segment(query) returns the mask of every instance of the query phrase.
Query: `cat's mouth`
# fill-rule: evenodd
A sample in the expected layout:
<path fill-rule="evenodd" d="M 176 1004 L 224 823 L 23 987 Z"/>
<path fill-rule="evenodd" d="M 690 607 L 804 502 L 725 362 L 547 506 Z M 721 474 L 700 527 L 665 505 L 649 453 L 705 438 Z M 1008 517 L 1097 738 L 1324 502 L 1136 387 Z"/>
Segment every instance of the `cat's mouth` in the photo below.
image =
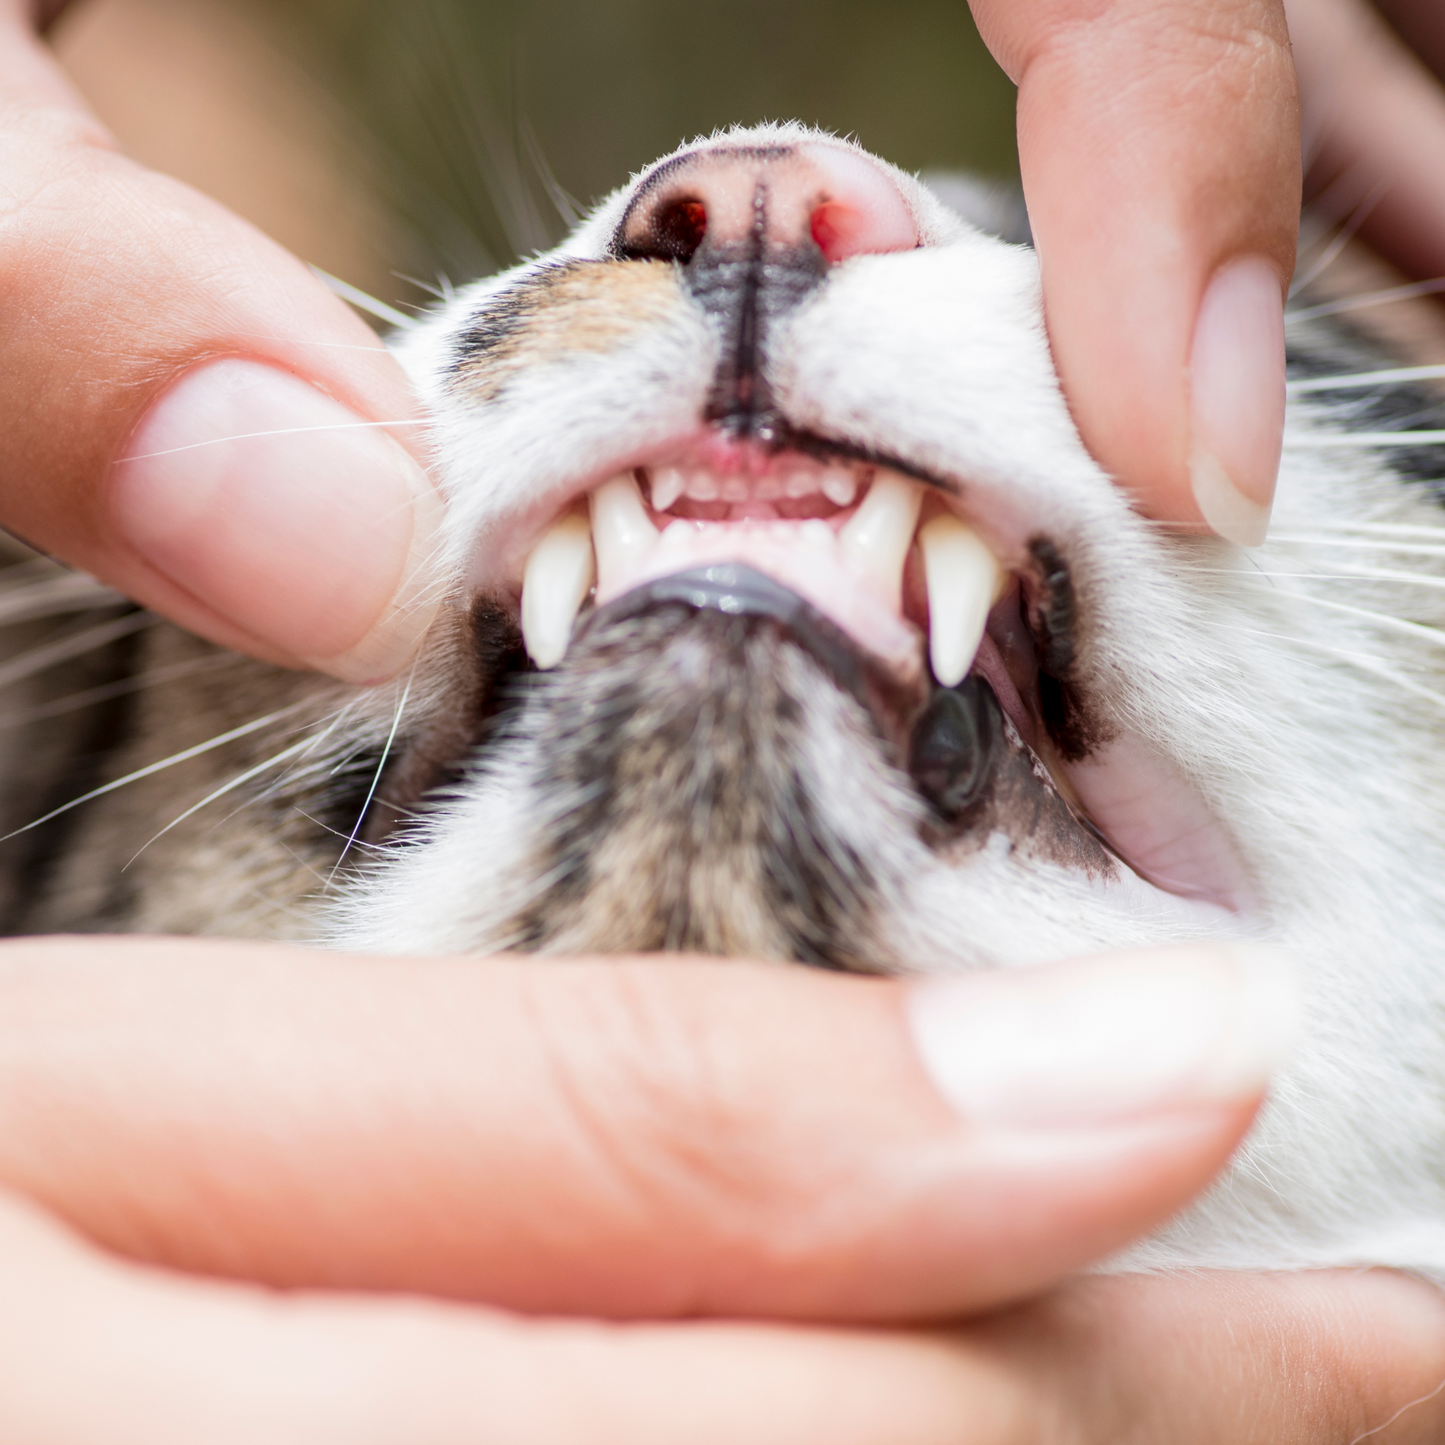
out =
<path fill-rule="evenodd" d="M 948 489 L 883 464 L 817 448 L 769 450 L 712 431 L 604 479 L 567 502 L 526 555 L 519 586 L 522 639 L 535 666 L 551 670 L 593 620 L 681 600 L 700 608 L 768 616 L 792 631 L 869 707 L 886 748 L 933 810 L 942 842 L 997 824 L 998 810 L 983 807 L 1013 757 L 1010 797 L 1035 789 L 1024 809 L 1056 813 L 1077 834 L 1059 856 L 1074 862 L 1112 853 L 1153 889 L 1237 912 L 1250 894 L 1226 832 L 1187 782 L 1091 717 L 1088 698 L 1073 680 L 1081 619 L 1066 557 L 1045 535 L 1007 537 L 965 515 Z"/>

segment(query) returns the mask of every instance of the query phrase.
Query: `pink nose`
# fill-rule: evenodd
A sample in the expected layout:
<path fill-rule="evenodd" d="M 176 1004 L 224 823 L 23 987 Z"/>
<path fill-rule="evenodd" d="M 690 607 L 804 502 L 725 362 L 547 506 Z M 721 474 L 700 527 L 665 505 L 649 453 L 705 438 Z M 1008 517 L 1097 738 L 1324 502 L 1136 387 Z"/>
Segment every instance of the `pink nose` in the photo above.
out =
<path fill-rule="evenodd" d="M 617 247 L 622 255 L 687 261 L 706 243 L 712 248 L 759 239 L 770 245 L 791 248 L 815 243 L 830 264 L 855 255 L 910 250 L 919 244 L 917 224 L 902 194 L 884 171 L 863 155 L 824 144 L 805 143 L 793 146 L 720 148 L 689 153 L 662 167 L 644 182 L 621 224 Z"/>

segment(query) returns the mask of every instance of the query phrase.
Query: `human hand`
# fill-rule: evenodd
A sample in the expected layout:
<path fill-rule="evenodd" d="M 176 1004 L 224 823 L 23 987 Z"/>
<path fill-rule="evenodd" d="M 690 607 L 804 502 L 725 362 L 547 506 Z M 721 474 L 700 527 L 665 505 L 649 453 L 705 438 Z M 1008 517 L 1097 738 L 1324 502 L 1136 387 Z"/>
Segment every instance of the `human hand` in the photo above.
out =
<path fill-rule="evenodd" d="M 23 0 L 0 0 L 0 271 L 5 275 L 6 323 L 0 362 L 0 524 L 198 633 L 269 660 L 317 667 L 351 681 L 372 681 L 397 670 L 433 615 L 426 563 L 440 507 L 419 462 L 415 405 L 402 373 L 373 333 L 289 254 L 212 201 L 121 156 L 35 39 Z"/>
<path fill-rule="evenodd" d="M 1177 524 L 1204 521 L 1237 542 L 1262 541 L 1278 465 L 1284 401 L 1282 295 L 1294 266 L 1300 191 L 1300 144 L 1291 38 L 1304 98 L 1314 188 L 1343 178 L 1353 203 L 1368 200 L 1361 234 L 1408 273 L 1429 278 L 1445 273 L 1445 91 L 1363 0 L 1112 0 L 1108 3 L 972 1 L 981 32 L 1019 87 L 1019 161 L 1040 257 L 1051 345 L 1084 441 L 1152 517 Z M 1445 67 L 1445 27 L 1425 0 L 1382 0 L 1382 5 L 1438 71 Z"/>
<path fill-rule="evenodd" d="M 1166 522 L 1208 525 L 1237 542 L 1262 541 L 1279 458 L 1284 407 L 1283 296 L 1294 266 L 1300 201 L 1299 105 L 1282 0 L 1029 0 L 971 0 L 980 31 L 995 57 L 1018 85 L 1018 137 L 1022 179 L 1041 265 L 1049 338 L 1066 395 L 1086 445 L 1148 514 Z"/>
<path fill-rule="evenodd" d="M 1280 1043 L 1273 975 L 1241 958 L 1192 951 L 918 985 L 697 960 L 595 961 L 344 958 L 281 948 L 138 939 L 8 943 L 0 954 L 0 1266 L 0 1437 L 93 1445 L 121 1442 L 563 1442 L 980 1442 L 1348 1442 L 1438 1384 L 1445 1315 L 1434 1292 L 1392 1275 L 1085 1279 L 961 1328 L 880 1329 L 880 1323 L 941 1319 L 1029 1295 L 1171 1213 L 1213 1173 L 1241 1135 Z M 1407 1412 L 1383 1441 L 1431 1440 L 1443 1417 L 1433 1403 Z M 628 1325 L 538 1320 L 535 1311 L 613 1316 Z M 307 1288 L 281 1295 L 197 1273 Z M 684 1318 L 717 1313 L 776 1321 L 725 1325 Z M 466 1304 L 382 1297 L 381 1290 L 453 1296 Z M 851 1321 L 851 1330 L 777 1320 Z"/>

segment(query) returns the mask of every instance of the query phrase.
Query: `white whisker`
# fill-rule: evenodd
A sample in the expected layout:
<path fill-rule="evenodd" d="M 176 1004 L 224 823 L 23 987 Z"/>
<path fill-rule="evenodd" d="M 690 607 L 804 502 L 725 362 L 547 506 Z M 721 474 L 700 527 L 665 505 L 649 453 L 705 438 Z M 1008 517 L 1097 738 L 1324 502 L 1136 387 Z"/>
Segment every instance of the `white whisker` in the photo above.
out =
<path fill-rule="evenodd" d="M 1317 548 L 1333 548 L 1354 551 L 1383 552 L 1393 554 L 1428 557 L 1445 557 L 1445 543 L 1432 543 L 1409 541 L 1396 541 L 1375 537 L 1326 537 L 1303 534 L 1272 534 L 1270 541 L 1284 545 Z"/>
<path fill-rule="evenodd" d="M 397 705 L 385 743 L 368 791 L 350 835 L 330 873 L 328 884 L 341 867 L 355 842 L 370 808 L 396 737 L 415 677 L 418 662 L 414 662 L 412 669 Z"/>
<path fill-rule="evenodd" d="M 1347 538 L 1356 534 L 1415 536 L 1445 536 L 1445 523 L 1439 524 L 1368 522 L 1355 521 L 1335 523 L 1319 518 L 1311 524 L 1317 532 L 1305 533 L 1270 532 L 1270 538 L 1304 538 L 1313 540 L 1317 533 L 1337 533 Z M 1343 540 L 1338 545 L 1347 545 Z"/>
<path fill-rule="evenodd" d="M 1445 365 L 1436 364 L 1419 366 L 1390 368 L 1376 371 L 1292 380 L 1286 383 L 1287 394 L 1296 395 L 1325 391 L 1362 389 L 1375 386 L 1438 378 L 1445 378 Z"/>
<path fill-rule="evenodd" d="M 1438 293 L 1445 290 L 1445 276 L 1423 281 L 1410 283 L 1352 297 L 1287 311 L 1286 321 L 1304 321 Z"/>
<path fill-rule="evenodd" d="M 1313 595 L 1308 598 L 1309 605 L 1365 620 L 1385 631 L 1392 631 L 1421 640 L 1432 646 L 1445 648 L 1445 633 L 1436 628 L 1394 617 L 1390 615 Z M 1248 581 L 1247 574 L 1240 574 L 1241 581 Z"/>
<path fill-rule="evenodd" d="M 313 265 L 311 270 L 332 292 L 361 310 L 395 327 L 409 330 L 417 324 L 414 318 L 410 317 L 354 286 Z"/>
<path fill-rule="evenodd" d="M 318 829 L 339 839 L 347 839 L 349 835 L 295 805 L 294 811 Z M 369 851 L 384 853 L 391 851 L 383 845 L 353 839 L 355 847 Z M 331 881 L 331 876 L 323 877 L 316 872 L 317 879 L 329 888 Z"/>
<path fill-rule="evenodd" d="M 0 730 L 11 729 L 65 713 L 224 665 L 233 665 L 241 661 L 240 655 L 222 652 L 205 657 L 152 670 L 109 684 L 88 689 L 50 703 L 7 714 L 0 714 Z"/>
<path fill-rule="evenodd" d="M 1429 588 L 1445 589 L 1445 576 L 1434 573 L 1420 573 L 1346 564 L 1335 571 L 1327 572 L 1256 568 L 1255 576 L 1251 580 L 1260 579 L 1314 581 L 1354 581 L 1381 582 Z M 1176 570 L 1202 575 L 1239 576 L 1239 569 L 1189 566 Z"/>
<path fill-rule="evenodd" d="M 302 700 L 154 763 L 136 770 L 121 778 L 100 786 L 0 838 L 2 842 L 35 828 L 85 803 L 243 737 L 275 722 L 307 705 L 308 700 Z"/>
<path fill-rule="evenodd" d="M 1389 189 L 1390 180 L 1379 180 L 1358 204 L 1332 240 L 1326 245 L 1319 259 L 1291 282 L 1287 293 L 1290 298 L 1306 288 L 1329 268 L 1339 256 Z"/>
<path fill-rule="evenodd" d="M 1337 659 L 1379 678 L 1402 690 L 1429 702 L 1445 710 L 1445 696 L 1415 683 L 1367 654 L 1359 654 L 1325 644 L 1312 639 L 1241 627 L 1234 629 L 1242 633 L 1268 638 L 1315 651 Z"/>
<path fill-rule="evenodd" d="M 0 689 L 63 662 L 86 654 L 156 624 L 159 619 L 153 614 L 144 611 L 130 613 L 19 654 L 0 666 Z"/>
<path fill-rule="evenodd" d="M 426 419 L 416 418 L 385 421 L 364 421 L 273 429 L 214 438 L 148 453 L 131 455 L 120 460 L 125 463 L 181 453 L 236 441 L 274 436 L 378 428 L 421 426 L 427 425 Z"/>
<path fill-rule="evenodd" d="M 303 738 L 289 748 L 246 770 L 209 794 L 176 817 L 150 838 L 127 862 L 121 869 L 122 873 L 153 843 L 184 821 L 211 803 L 280 763 L 314 745 L 319 740 L 311 738 Z"/>
<path fill-rule="evenodd" d="M 40 580 L 8 582 L 0 589 L 0 626 L 104 607 L 124 605 L 129 599 L 84 573 L 59 570 L 47 562 Z M 32 570 L 27 564 L 21 564 L 28 573 Z"/>
<path fill-rule="evenodd" d="M 1349 433 L 1285 433 L 1284 447 L 1321 449 L 1424 446 L 1445 444 L 1445 429 L 1409 431 L 1384 431 Z"/>

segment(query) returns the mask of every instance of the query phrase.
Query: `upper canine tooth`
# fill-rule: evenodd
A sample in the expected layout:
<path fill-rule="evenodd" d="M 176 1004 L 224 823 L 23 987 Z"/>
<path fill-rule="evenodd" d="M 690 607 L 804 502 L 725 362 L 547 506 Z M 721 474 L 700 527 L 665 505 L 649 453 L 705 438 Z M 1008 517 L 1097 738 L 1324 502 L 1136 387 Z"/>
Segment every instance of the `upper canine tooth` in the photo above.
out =
<path fill-rule="evenodd" d="M 612 478 L 595 489 L 590 498 L 593 540 L 596 556 L 599 593 L 613 595 L 656 543 L 660 534 L 649 518 L 634 473 L 628 472 Z"/>
<path fill-rule="evenodd" d="M 521 606 L 521 628 L 526 649 L 540 669 L 555 668 L 565 654 L 576 615 L 593 584 L 595 569 L 591 529 L 585 517 L 571 512 L 552 525 L 533 550 L 525 565 Z"/>
<path fill-rule="evenodd" d="M 966 676 L 982 639 L 988 615 L 1003 586 L 1004 574 L 990 549 L 975 532 L 956 517 L 946 514 L 933 518 L 920 529 L 918 536 L 924 567 L 929 607 L 930 658 L 935 676 L 942 687 L 954 687 Z"/>
<path fill-rule="evenodd" d="M 682 494 L 684 489 L 684 479 L 681 472 L 675 467 L 654 468 L 651 473 L 650 498 L 652 509 L 657 512 L 664 512 L 670 509 Z"/>
<path fill-rule="evenodd" d="M 821 489 L 825 497 L 842 509 L 852 504 L 857 492 L 857 480 L 852 472 L 839 469 L 829 469 L 822 474 Z"/>
<path fill-rule="evenodd" d="M 855 515 L 840 529 L 839 542 L 844 557 L 854 568 L 875 582 L 896 607 L 900 605 L 903 567 L 916 525 L 923 494 L 921 487 L 896 473 L 879 470 Z"/>

